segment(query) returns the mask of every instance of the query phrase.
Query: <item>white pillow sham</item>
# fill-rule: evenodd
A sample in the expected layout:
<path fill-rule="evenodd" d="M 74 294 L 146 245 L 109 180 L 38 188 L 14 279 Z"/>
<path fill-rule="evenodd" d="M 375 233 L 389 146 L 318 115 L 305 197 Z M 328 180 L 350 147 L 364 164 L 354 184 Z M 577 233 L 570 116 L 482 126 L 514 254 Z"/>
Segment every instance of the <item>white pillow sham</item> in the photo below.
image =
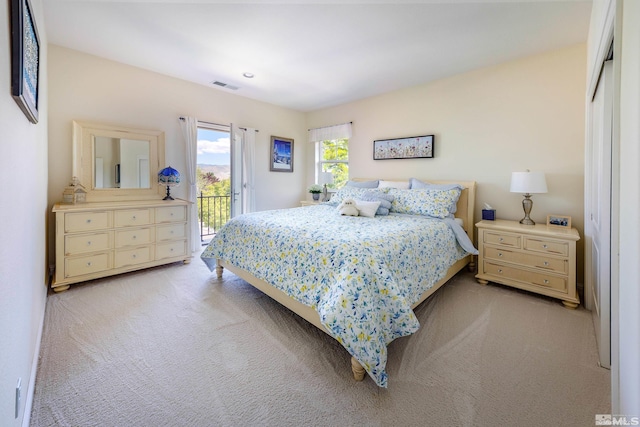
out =
<path fill-rule="evenodd" d="M 405 189 L 409 189 L 410 187 L 410 182 L 408 181 L 388 181 L 380 180 L 378 186 L 378 188 L 388 188 Z"/>
<path fill-rule="evenodd" d="M 357 209 L 358 208 L 360 216 L 369 217 L 371 218 L 375 216 L 377 210 L 380 205 L 381 201 L 366 201 L 355 199 Z"/>

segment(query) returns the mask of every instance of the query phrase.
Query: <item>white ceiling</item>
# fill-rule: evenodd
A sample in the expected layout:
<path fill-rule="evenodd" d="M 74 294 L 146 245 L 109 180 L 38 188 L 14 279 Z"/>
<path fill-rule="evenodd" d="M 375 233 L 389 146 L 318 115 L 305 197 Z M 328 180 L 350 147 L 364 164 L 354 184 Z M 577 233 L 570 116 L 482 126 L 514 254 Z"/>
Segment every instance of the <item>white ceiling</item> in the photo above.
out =
<path fill-rule="evenodd" d="M 492 0 L 337 1 L 279 0 L 250 4 L 241 1 L 181 0 L 43 0 L 47 36 L 50 43 L 81 51 L 254 99 L 301 111 L 311 111 L 424 83 L 451 75 L 587 41 L 592 0 Z M 210 83 L 217 80 L 240 88 L 236 90 L 214 86 Z M 244 71 L 256 74 L 253 79 L 243 78 Z"/>

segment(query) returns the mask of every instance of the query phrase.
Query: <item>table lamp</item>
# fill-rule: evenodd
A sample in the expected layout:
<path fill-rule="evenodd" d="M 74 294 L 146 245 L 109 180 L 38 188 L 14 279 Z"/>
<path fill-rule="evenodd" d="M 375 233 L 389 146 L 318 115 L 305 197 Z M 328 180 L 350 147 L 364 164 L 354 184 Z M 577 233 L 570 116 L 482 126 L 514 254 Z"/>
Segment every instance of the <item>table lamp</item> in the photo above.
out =
<path fill-rule="evenodd" d="M 319 183 L 324 186 L 323 187 L 323 200 L 321 201 L 325 202 L 329 201 L 327 185 L 332 184 L 334 181 L 333 174 L 330 172 L 321 172 L 319 178 Z"/>
<path fill-rule="evenodd" d="M 538 193 L 547 193 L 547 187 L 544 173 L 540 172 L 531 172 L 528 170 L 525 172 L 512 172 L 510 192 L 525 194 L 522 203 L 525 216 L 519 222 L 525 225 L 535 225 L 535 223 L 530 217 L 530 213 L 532 209 L 533 203 L 531 199 L 531 194 Z"/>
<path fill-rule="evenodd" d="M 162 200 L 174 200 L 170 195 L 170 187 L 179 185 L 180 181 L 180 173 L 175 169 L 169 166 L 160 171 L 158 174 L 158 183 L 167 187 L 166 191 L 166 195 Z"/>

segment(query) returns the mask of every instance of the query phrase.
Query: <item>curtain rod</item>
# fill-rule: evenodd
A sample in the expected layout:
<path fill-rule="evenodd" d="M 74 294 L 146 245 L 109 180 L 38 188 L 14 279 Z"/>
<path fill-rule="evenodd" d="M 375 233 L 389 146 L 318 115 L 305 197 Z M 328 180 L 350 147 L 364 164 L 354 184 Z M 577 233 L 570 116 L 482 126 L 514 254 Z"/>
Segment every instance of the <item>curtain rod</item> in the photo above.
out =
<path fill-rule="evenodd" d="M 308 129 L 308 131 L 320 129 L 327 128 L 331 127 L 338 126 L 346 124 L 351 124 L 353 123 L 351 120 L 350 122 L 346 122 L 344 123 L 338 124 L 327 126 L 315 128 Z"/>
<path fill-rule="evenodd" d="M 220 124 L 216 123 L 209 122 L 198 120 L 198 123 L 200 123 L 217 126 L 225 126 L 229 127 L 229 125 Z M 246 131 L 248 129 L 245 127 L 240 127 L 238 128 Z M 179 117 L 179 120 L 183 121 L 186 119 L 183 117 Z M 259 132 L 258 128 L 254 130 L 257 132 Z"/>

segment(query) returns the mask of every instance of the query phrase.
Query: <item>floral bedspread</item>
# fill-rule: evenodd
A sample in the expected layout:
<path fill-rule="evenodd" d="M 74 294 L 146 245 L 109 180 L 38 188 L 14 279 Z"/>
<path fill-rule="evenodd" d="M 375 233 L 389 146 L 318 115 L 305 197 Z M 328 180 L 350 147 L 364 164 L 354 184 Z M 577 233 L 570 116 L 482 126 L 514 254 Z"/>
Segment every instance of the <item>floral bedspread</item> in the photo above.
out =
<path fill-rule="evenodd" d="M 421 294 L 444 276 L 451 265 L 467 254 L 458 244 L 450 227 L 442 221 L 426 217 L 399 215 L 377 216 L 373 218 L 340 216 L 334 206 L 324 204 L 297 208 L 250 213 L 234 218 L 223 227 L 202 253 L 201 258 L 213 272 L 217 259 L 221 259 L 247 271 L 286 293 L 298 301 L 317 310 L 323 325 L 362 365 L 379 386 L 387 387 L 387 344 L 399 337 L 409 335 L 417 331 L 420 325 L 411 308 L 418 300 Z"/>

